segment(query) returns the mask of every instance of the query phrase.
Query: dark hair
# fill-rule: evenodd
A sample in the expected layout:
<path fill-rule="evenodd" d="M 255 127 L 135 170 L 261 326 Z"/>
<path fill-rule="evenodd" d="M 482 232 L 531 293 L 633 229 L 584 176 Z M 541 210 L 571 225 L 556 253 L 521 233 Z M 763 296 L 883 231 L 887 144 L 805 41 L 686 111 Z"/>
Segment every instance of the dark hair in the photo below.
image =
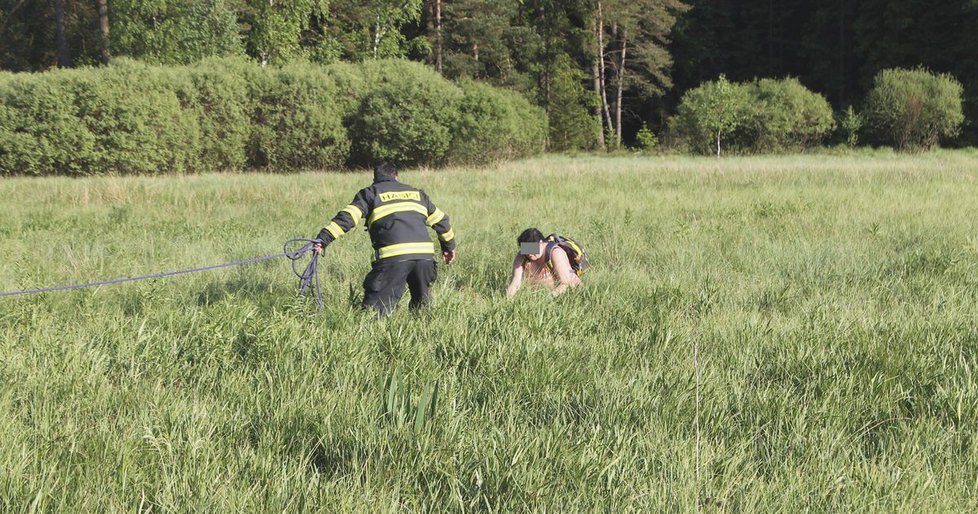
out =
<path fill-rule="evenodd" d="M 518 236 L 517 241 L 518 244 L 523 243 L 533 243 L 543 241 L 544 237 L 541 231 L 536 228 L 532 227 L 526 229 Z"/>
<path fill-rule="evenodd" d="M 375 166 L 374 171 L 374 181 L 378 180 L 382 178 L 397 178 L 398 174 L 397 167 L 393 164 L 389 162 L 381 162 Z"/>

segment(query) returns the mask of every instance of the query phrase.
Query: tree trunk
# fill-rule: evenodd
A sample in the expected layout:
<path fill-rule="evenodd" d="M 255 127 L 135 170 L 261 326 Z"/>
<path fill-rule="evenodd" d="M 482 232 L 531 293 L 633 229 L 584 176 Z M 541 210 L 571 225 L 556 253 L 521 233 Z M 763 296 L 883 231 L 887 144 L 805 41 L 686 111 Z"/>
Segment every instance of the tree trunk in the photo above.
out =
<path fill-rule="evenodd" d="M 622 114 L 623 80 L 624 82 L 627 48 L 627 32 L 623 26 L 621 33 L 621 50 L 619 66 L 617 72 L 617 94 L 615 107 L 616 115 L 615 135 L 616 143 L 616 149 L 620 149 L 622 144 L 621 118 Z"/>
<path fill-rule="evenodd" d="M 441 0 L 435 0 L 436 50 L 436 69 L 441 74 L 443 70 L 442 60 L 443 46 L 442 24 L 441 17 Z"/>
<path fill-rule="evenodd" d="M 601 129 L 598 134 L 598 146 L 603 151 L 607 150 L 604 132 L 606 132 L 602 121 L 602 107 L 599 100 L 599 103 L 595 107 L 594 115 L 601 123 Z M 599 72 L 599 66 L 597 56 L 592 64 L 592 74 L 593 86 L 596 98 L 601 99 L 601 82 Z"/>
<path fill-rule="evenodd" d="M 542 79 L 544 87 L 544 98 L 545 110 L 549 116 L 551 104 L 551 82 L 550 78 L 551 74 L 549 69 L 545 69 L 543 72 Z"/>
<path fill-rule="evenodd" d="M 100 44 L 101 48 L 101 59 L 104 65 L 108 65 L 111 58 L 109 47 L 109 21 L 107 0 L 97 0 L 97 2 L 101 40 Z"/>
<path fill-rule="evenodd" d="M 601 128 L 598 135 L 598 146 L 603 151 L 607 150 L 605 138 L 605 128 L 602 119 L 602 106 L 601 95 L 602 91 L 600 69 L 600 57 L 603 52 L 600 42 L 600 38 L 598 35 L 601 30 L 601 25 L 600 14 L 595 16 L 594 26 L 596 41 L 595 56 L 592 65 L 592 79 L 595 96 L 598 102 L 595 106 L 595 115 L 599 121 Z M 600 9 L 600 1 L 598 5 Z"/>
<path fill-rule="evenodd" d="M 64 12 L 63 0 L 54 0 L 54 11 L 56 35 L 57 57 L 57 66 L 60 68 L 65 68 L 69 66 L 69 62 L 67 44 L 65 35 Z"/>
<path fill-rule="evenodd" d="M 551 82 L 550 84 L 551 68 L 552 62 L 546 62 L 551 60 L 549 58 L 542 67 L 542 70 L 540 80 L 542 84 L 544 92 L 544 108 L 548 115 L 550 114 L 551 110 Z M 545 56 L 549 55 L 548 37 L 544 37 L 542 42 L 543 44 L 543 55 Z"/>
<path fill-rule="evenodd" d="M 605 126 L 608 130 L 612 128 L 612 123 L 607 95 L 605 51 L 604 38 L 603 13 L 601 0 L 597 1 L 598 44 L 599 48 L 598 57 L 599 55 L 600 74 L 600 83 L 602 107 L 605 115 Z M 602 138 L 605 136 L 602 133 Z"/>
<path fill-rule="evenodd" d="M 378 51 L 381 34 L 381 30 L 379 20 L 375 26 L 375 29 L 373 41 L 372 50 L 373 59 L 377 59 L 378 55 Z"/>
<path fill-rule="evenodd" d="M 425 34 L 431 41 L 432 48 L 430 53 L 427 57 L 425 62 L 431 66 L 435 66 L 435 39 L 434 12 L 435 2 L 426 0 L 424 1 L 425 8 Z"/>
<path fill-rule="evenodd" d="M 717 156 L 719 159 L 720 155 L 720 151 L 721 133 L 718 129 L 716 142 L 717 150 Z"/>

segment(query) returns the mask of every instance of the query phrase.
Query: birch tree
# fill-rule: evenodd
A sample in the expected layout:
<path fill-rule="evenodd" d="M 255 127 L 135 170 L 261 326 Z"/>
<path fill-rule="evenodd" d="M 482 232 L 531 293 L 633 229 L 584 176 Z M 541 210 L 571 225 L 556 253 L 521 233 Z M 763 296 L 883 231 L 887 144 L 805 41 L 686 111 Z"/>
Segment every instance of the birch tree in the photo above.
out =
<path fill-rule="evenodd" d="M 409 44 L 417 41 L 409 41 L 402 30 L 407 25 L 420 22 L 425 0 L 364 0 L 357 2 L 334 2 L 330 9 L 328 19 L 326 23 L 328 36 L 334 39 L 339 47 L 344 60 L 360 61 L 366 59 L 402 57 L 406 55 Z"/>
<path fill-rule="evenodd" d="M 270 62 L 285 62 L 303 54 L 301 39 L 303 32 L 309 29 L 312 19 L 325 16 L 329 7 L 329 0 L 245 0 L 242 14 L 242 18 L 247 26 L 247 41 L 250 52 L 264 65 Z"/>
<path fill-rule="evenodd" d="M 652 96 L 660 96 L 672 86 L 670 74 L 672 59 L 667 48 L 670 33 L 678 15 L 689 8 L 679 0 L 595 0 L 594 11 L 595 20 L 596 62 L 592 67 L 598 70 L 595 85 L 601 103 L 604 129 L 612 136 L 615 148 L 620 148 L 622 143 L 622 117 L 625 110 L 626 92 L 643 99 Z"/>

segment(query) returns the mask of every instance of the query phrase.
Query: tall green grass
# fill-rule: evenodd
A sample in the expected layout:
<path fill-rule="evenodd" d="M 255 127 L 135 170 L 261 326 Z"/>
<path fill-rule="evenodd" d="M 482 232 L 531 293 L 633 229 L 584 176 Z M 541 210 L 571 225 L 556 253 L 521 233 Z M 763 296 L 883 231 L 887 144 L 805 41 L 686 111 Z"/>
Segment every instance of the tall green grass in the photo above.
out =
<path fill-rule="evenodd" d="M 359 230 L 329 247 L 322 270 L 327 304 L 322 313 L 296 296 L 287 260 L 163 280 L 0 301 L 0 511 L 487 511 L 954 511 L 975 511 L 978 494 L 978 328 L 978 155 L 951 152 L 907 156 L 883 155 L 734 158 L 551 157 L 488 168 L 405 172 L 404 181 L 423 188 L 452 218 L 460 242 L 458 263 L 440 269 L 433 308 L 415 317 L 404 309 L 378 323 L 356 309 L 370 244 Z M 312 235 L 368 181 L 367 173 L 0 180 L 0 291 L 126 276 L 276 253 L 285 238 Z M 519 230 L 531 225 L 569 235 L 585 243 L 594 264 L 584 287 L 553 301 L 545 291 L 525 291 L 513 302 L 502 295 Z M 693 361 L 694 345 L 699 356 L 699 406 Z"/>

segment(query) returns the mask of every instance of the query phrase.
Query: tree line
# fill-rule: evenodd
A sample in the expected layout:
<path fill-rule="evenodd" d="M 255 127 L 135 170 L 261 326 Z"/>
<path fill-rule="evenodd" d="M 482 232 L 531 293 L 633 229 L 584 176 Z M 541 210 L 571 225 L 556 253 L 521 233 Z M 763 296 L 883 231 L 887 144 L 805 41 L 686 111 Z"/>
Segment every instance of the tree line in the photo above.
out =
<path fill-rule="evenodd" d="M 723 75 L 732 82 L 793 77 L 803 86 L 825 97 L 836 114 L 863 108 L 878 72 L 887 68 L 923 68 L 953 76 L 962 83 L 965 118 L 977 119 L 978 99 L 978 1 L 950 0 L 936 4 L 922 0 L 835 0 L 824 2 L 793 0 L 371 0 L 352 2 L 309 0 L 0 0 L 0 70 L 29 71 L 104 64 L 121 55 L 159 64 L 189 64 L 211 56 L 246 56 L 266 66 L 305 61 L 324 64 L 398 58 L 424 62 L 449 79 L 473 78 L 518 91 L 546 110 L 550 121 L 550 146 L 555 149 L 614 149 L 633 142 L 642 128 L 661 133 L 680 109 L 682 98 L 692 90 Z M 969 144 L 978 141 L 976 127 L 966 123 L 956 141 Z"/>

